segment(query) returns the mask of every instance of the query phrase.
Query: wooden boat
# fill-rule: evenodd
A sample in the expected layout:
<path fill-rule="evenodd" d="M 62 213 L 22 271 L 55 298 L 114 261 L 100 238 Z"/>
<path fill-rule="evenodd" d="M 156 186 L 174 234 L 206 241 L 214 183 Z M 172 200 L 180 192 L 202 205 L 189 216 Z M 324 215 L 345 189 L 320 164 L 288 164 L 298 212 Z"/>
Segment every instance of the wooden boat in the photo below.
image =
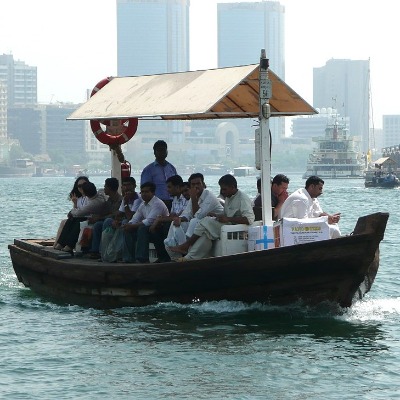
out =
<path fill-rule="evenodd" d="M 397 168 L 397 164 L 394 160 L 389 157 L 382 157 L 372 163 L 372 167 L 367 170 L 365 176 L 365 187 L 390 188 L 394 188 L 400 186 L 400 180 L 394 172 Z"/>
<path fill-rule="evenodd" d="M 345 307 L 351 306 L 354 296 L 362 297 L 371 287 L 379 266 L 379 244 L 384 235 L 388 214 L 378 213 L 359 218 L 352 235 L 340 238 L 265 250 L 247 251 L 247 225 L 227 225 L 222 228 L 220 241 L 215 241 L 214 256 L 195 261 L 143 264 L 102 263 L 68 255 L 52 248 L 53 240 L 39 239 L 16 240 L 9 247 L 14 270 L 21 283 L 40 294 L 60 302 L 96 307 L 140 306 L 162 302 L 190 303 L 200 301 L 228 300 L 265 303 L 281 305 L 301 300 L 308 304 L 330 301 Z M 271 168 L 270 161 L 269 120 L 271 116 L 290 116 L 316 113 L 312 107 L 268 69 L 268 62 L 263 51 L 260 64 L 212 70 L 150 76 L 115 78 L 71 115 L 68 119 L 89 119 L 101 120 L 156 117 L 166 120 L 259 117 L 259 128 L 256 132 L 256 165 L 261 170 L 262 210 L 262 225 L 272 227 L 270 187 Z M 115 150 L 111 148 L 113 156 L 113 175 L 120 170 L 120 164 L 116 163 Z"/>
<path fill-rule="evenodd" d="M 315 304 L 326 301 L 336 303 L 343 307 L 351 306 L 353 299 L 362 297 L 371 288 L 379 266 L 379 244 L 384 234 L 388 214 L 378 213 L 359 218 L 352 235 L 341 238 L 254 252 L 248 252 L 187 262 L 179 262 L 144 264 L 101 263 L 64 254 L 52 248 L 53 240 L 17 240 L 9 247 L 14 269 L 19 281 L 37 293 L 59 302 L 102 308 L 113 308 L 127 306 L 140 306 L 164 302 L 190 303 L 198 301 L 211 301 L 226 300 L 284 305 L 300 300 L 307 304 Z"/>

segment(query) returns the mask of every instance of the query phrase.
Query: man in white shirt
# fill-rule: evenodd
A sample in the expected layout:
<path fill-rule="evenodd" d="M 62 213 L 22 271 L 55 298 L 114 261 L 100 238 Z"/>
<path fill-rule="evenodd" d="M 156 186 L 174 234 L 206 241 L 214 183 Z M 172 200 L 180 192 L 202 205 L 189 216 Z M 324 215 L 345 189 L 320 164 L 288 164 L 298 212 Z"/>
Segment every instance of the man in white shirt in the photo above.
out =
<path fill-rule="evenodd" d="M 188 237 L 192 236 L 195 228 L 199 221 L 210 213 L 222 214 L 224 209 L 219 200 L 212 192 L 205 188 L 204 177 L 202 173 L 194 173 L 188 179 L 190 187 L 190 199 L 185 209 L 179 217 L 175 217 L 172 223 L 170 232 L 164 242 L 167 250 L 171 258 L 177 258 L 181 256 L 181 254 L 170 251 L 170 248 L 184 243 Z"/>
<path fill-rule="evenodd" d="M 146 182 L 141 185 L 141 197 L 143 201 L 130 221 L 120 228 L 124 230 L 123 257 L 123 262 L 130 262 L 149 263 L 149 243 L 153 241 L 159 258 L 164 257 L 165 250 L 162 237 L 151 227 L 157 216 L 165 216 L 169 215 L 167 207 L 164 202 L 155 196 L 156 185 L 151 182 Z"/>
<path fill-rule="evenodd" d="M 296 218 L 300 219 L 307 218 L 313 218 L 323 216 L 328 216 L 328 221 L 330 233 L 330 238 L 337 238 L 341 236 L 339 228 L 337 224 L 340 219 L 340 213 L 330 214 L 323 212 L 321 207 L 317 198 L 323 193 L 324 180 L 316 176 L 310 176 L 306 181 L 305 188 L 298 189 L 287 198 L 283 204 L 280 211 L 280 218 Z"/>
<path fill-rule="evenodd" d="M 209 255 L 212 245 L 212 241 L 218 239 L 220 236 L 222 226 L 228 224 L 245 224 L 249 225 L 253 223 L 255 218 L 251 200 L 248 195 L 240 191 L 237 187 L 237 182 L 234 176 L 228 174 L 223 176 L 219 179 L 220 191 L 225 198 L 224 209 L 224 213 L 210 213 L 205 217 L 201 219 L 195 228 L 194 233 L 186 242 L 179 246 L 171 248 L 170 251 L 180 252 L 186 254 L 182 261 L 205 258 Z"/>

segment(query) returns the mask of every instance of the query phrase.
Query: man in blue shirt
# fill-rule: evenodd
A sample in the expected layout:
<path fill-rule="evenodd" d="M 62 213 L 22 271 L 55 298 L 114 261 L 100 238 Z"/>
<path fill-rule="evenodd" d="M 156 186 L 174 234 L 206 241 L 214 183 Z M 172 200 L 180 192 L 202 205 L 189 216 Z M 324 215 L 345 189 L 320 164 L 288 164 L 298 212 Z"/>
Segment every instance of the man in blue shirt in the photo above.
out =
<path fill-rule="evenodd" d="M 156 190 L 155 195 L 165 203 L 170 211 L 173 200 L 167 190 L 167 179 L 172 176 L 177 174 L 176 168 L 166 160 L 168 154 L 166 141 L 159 140 L 154 143 L 153 148 L 155 157 L 155 161 L 146 166 L 143 170 L 141 176 L 141 184 L 148 182 L 153 182 L 156 186 Z"/>

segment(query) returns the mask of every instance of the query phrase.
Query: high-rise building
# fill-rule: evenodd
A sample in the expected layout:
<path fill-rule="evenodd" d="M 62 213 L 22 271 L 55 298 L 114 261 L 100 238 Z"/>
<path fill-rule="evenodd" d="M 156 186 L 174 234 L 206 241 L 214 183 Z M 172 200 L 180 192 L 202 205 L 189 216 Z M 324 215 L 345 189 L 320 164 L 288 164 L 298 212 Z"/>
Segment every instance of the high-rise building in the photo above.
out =
<path fill-rule="evenodd" d="M 185 71 L 189 69 L 189 0 L 117 0 L 117 44 L 118 76 L 131 76 L 163 73 Z"/>
<path fill-rule="evenodd" d="M 324 108 L 332 107 L 337 109 L 340 115 L 349 118 L 349 134 L 362 137 L 362 151 L 366 153 L 369 148 L 369 85 L 370 81 L 369 70 L 369 60 L 332 59 L 326 62 L 325 66 L 313 69 L 313 107 Z"/>
<path fill-rule="evenodd" d="M 133 76 L 177 72 L 189 70 L 189 8 L 190 0 L 117 0 L 117 48 L 118 76 Z M 152 153 L 152 143 L 148 143 L 150 138 L 156 132 L 159 139 L 163 139 L 170 143 L 183 143 L 185 132 L 184 124 L 179 122 L 171 123 L 160 121 L 140 121 L 137 134 L 134 139 L 127 143 L 127 151 L 138 154 L 138 148 L 145 154 Z"/>
<path fill-rule="evenodd" d="M 267 57 L 270 61 L 270 67 L 280 78 L 285 79 L 285 43 L 284 34 L 285 8 L 277 1 L 261 1 L 257 2 L 221 3 L 217 5 L 218 37 L 218 66 L 222 67 L 251 64 L 258 64 L 260 57 L 261 49 L 265 49 Z M 284 118 L 273 118 L 270 125 L 273 144 L 279 143 L 285 134 Z M 241 136 L 254 136 L 254 122 L 247 120 L 235 121 Z"/>
<path fill-rule="evenodd" d="M 7 89 L 6 84 L 1 81 L 0 82 L 0 138 L 4 138 L 7 137 Z"/>
<path fill-rule="evenodd" d="M 383 115 L 383 147 L 399 146 L 400 142 L 400 115 Z"/>
<path fill-rule="evenodd" d="M 8 108 L 16 106 L 31 106 L 37 104 L 37 67 L 27 66 L 24 61 L 14 60 L 13 55 L 3 54 L 0 57 L 0 81 L 7 86 L 7 106 Z"/>

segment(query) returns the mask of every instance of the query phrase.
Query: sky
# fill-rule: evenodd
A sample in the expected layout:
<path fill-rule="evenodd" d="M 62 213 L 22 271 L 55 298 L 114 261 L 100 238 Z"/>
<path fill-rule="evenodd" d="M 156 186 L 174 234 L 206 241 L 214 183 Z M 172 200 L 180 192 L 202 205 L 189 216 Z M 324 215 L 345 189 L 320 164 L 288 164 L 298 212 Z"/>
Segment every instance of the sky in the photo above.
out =
<path fill-rule="evenodd" d="M 0 0 L 0 54 L 13 54 L 14 59 L 38 68 L 38 102 L 83 102 L 86 97 L 86 89 L 91 89 L 103 78 L 117 75 L 116 0 Z M 399 0 L 382 0 L 378 2 L 363 0 L 279 0 L 285 7 L 285 45 L 286 81 L 299 95 L 312 105 L 312 86 L 313 68 L 322 66 L 330 59 L 370 60 L 372 122 L 375 128 L 382 127 L 382 115 L 400 114 L 398 95 L 400 91 L 400 57 L 397 44 L 400 4 Z M 191 0 L 190 15 L 190 70 L 217 68 L 217 3 L 238 2 L 234 0 Z"/>

